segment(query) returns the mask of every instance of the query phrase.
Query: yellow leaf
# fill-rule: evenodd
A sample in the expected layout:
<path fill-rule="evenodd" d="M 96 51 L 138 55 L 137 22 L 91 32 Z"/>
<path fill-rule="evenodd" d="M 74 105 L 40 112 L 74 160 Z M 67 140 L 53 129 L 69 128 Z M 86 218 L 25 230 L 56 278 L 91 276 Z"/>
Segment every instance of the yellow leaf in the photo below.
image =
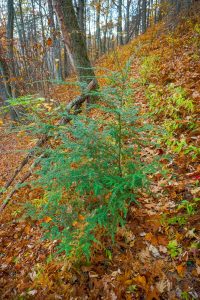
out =
<path fill-rule="evenodd" d="M 4 125 L 3 124 L 3 120 L 1 118 L 0 120 L 0 126 Z"/>
<path fill-rule="evenodd" d="M 23 137 L 25 134 L 25 132 L 23 131 L 18 131 L 20 132 L 16 135 L 19 137 Z"/>
<path fill-rule="evenodd" d="M 75 220 L 72 224 L 73 227 L 78 227 L 78 222 L 76 221 Z"/>
<path fill-rule="evenodd" d="M 143 287 L 147 286 L 146 285 L 146 278 L 143 276 L 138 275 L 138 276 L 134 278 L 134 281 L 139 285 Z"/>
<path fill-rule="evenodd" d="M 125 285 L 129 285 L 128 286 L 132 284 L 133 280 L 126 280 L 125 283 Z"/>
<path fill-rule="evenodd" d="M 48 109 L 49 112 L 50 110 L 51 112 L 52 108 L 49 104 L 46 103 L 42 105 L 44 106 L 44 107 Z"/>

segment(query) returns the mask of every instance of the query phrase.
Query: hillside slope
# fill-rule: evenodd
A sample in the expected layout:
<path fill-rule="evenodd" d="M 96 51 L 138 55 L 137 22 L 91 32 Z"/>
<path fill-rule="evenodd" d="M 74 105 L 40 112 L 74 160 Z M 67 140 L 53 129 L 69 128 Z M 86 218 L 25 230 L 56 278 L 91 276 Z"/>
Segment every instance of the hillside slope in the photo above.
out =
<path fill-rule="evenodd" d="M 57 259 L 53 257 L 56 242 L 41 241 L 42 232 L 40 227 L 40 223 L 24 216 L 23 203 L 40 197 L 40 189 L 31 190 L 27 187 L 20 190 L 14 197 L 12 202 L 1 215 L 0 235 L 1 243 L 0 289 L 1 299 L 188 299 L 200 299 L 200 244 L 199 207 L 200 192 L 199 183 L 200 179 L 199 152 L 200 133 L 198 120 L 200 104 L 200 16 L 199 12 L 194 12 L 189 18 L 180 20 L 178 25 L 173 31 L 169 30 L 167 23 L 160 24 L 150 29 L 143 35 L 98 61 L 97 73 L 101 85 L 105 85 L 107 80 L 103 77 L 105 69 L 118 70 L 130 59 L 131 63 L 131 75 L 135 92 L 132 98 L 133 104 L 141 105 L 141 114 L 149 112 L 149 122 L 154 123 L 160 133 L 160 147 L 158 151 L 147 147 L 143 149 L 142 155 L 148 159 L 155 155 L 170 154 L 170 161 L 161 158 L 164 169 L 169 170 L 167 175 L 164 179 L 160 173 L 154 175 L 150 193 L 141 193 L 139 200 L 142 206 L 131 206 L 128 214 L 126 228 L 120 228 L 117 234 L 115 245 L 110 245 L 110 241 L 105 241 L 107 248 L 107 252 L 96 249 L 91 258 L 91 264 L 86 263 L 80 266 L 74 266 L 62 256 Z M 25 133 L 20 133 L 14 146 L 12 138 L 9 142 L 5 134 L 2 138 L 2 145 L 6 144 L 6 154 L 2 155 L 1 166 L 1 184 L 5 182 L 17 166 L 21 153 L 12 152 L 23 145 L 24 149 L 28 139 Z M 77 93 L 71 85 L 56 86 L 52 93 L 51 98 L 63 102 L 68 101 Z M 7 164 L 8 160 L 12 162 L 12 166 L 7 174 Z M 99 113 L 95 111 L 91 113 L 96 119 Z"/>

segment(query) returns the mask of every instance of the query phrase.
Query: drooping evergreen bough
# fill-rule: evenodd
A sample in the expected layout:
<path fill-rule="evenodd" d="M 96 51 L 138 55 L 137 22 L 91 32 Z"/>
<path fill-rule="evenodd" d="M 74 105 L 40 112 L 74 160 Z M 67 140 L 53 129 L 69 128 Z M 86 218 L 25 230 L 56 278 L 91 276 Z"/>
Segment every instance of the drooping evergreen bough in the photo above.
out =
<path fill-rule="evenodd" d="M 150 127 L 139 115 L 139 109 L 134 103 L 134 99 L 131 80 L 129 78 L 129 64 L 122 72 L 112 72 L 109 78 L 109 85 L 99 92 L 100 105 L 94 107 L 97 117 L 92 117 L 93 111 L 89 112 L 89 116 L 81 115 L 72 117 L 71 126 L 57 126 L 53 138 L 58 141 L 56 147 L 48 148 L 45 156 L 42 160 L 38 179 L 34 184 L 44 187 L 45 195 L 39 203 L 30 209 L 31 214 L 44 221 L 42 224 L 45 230 L 44 238 L 59 240 L 58 247 L 60 252 L 65 252 L 68 256 L 85 257 L 89 259 L 91 254 L 92 244 L 101 244 L 101 234 L 107 235 L 114 239 L 118 227 L 125 224 L 127 213 L 130 203 L 136 202 L 137 190 L 147 186 L 147 175 L 155 172 L 156 163 L 146 163 L 141 156 L 141 151 L 147 141 Z"/>

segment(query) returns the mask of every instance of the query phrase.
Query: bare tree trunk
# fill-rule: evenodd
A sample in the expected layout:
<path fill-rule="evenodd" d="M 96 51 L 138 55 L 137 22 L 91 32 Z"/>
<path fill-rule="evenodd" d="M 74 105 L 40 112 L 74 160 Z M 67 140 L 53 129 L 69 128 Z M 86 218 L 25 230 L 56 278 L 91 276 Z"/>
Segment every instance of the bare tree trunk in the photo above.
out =
<path fill-rule="evenodd" d="M 99 0 L 96 6 L 96 43 L 97 57 L 99 57 L 101 53 L 101 35 L 100 20 L 101 3 L 101 0 Z"/>
<path fill-rule="evenodd" d="M 78 24 L 72 1 L 73 0 L 53 0 L 54 7 L 59 20 L 61 29 L 63 36 L 65 45 L 69 56 L 73 65 L 74 65 L 77 72 L 80 83 L 82 84 L 84 89 L 85 84 L 88 84 L 92 80 L 96 80 L 93 68 L 88 57 L 86 45 L 84 36 Z"/>
<path fill-rule="evenodd" d="M 105 23 L 103 31 L 103 36 L 102 49 L 103 53 L 107 53 L 106 52 L 108 49 L 107 41 L 108 25 L 109 7 L 110 9 L 110 0 L 107 0 L 106 5 L 105 19 Z"/>
<path fill-rule="evenodd" d="M 34 37 L 35 43 L 37 39 L 37 31 L 36 27 L 35 12 L 35 7 L 34 0 L 31 0 L 31 2 L 33 13 L 33 27 L 34 35 L 33 35 Z"/>
<path fill-rule="evenodd" d="M 63 71 L 63 75 L 64 79 L 69 76 L 72 70 L 72 68 L 68 54 L 66 50 L 66 48 L 64 48 L 64 60 Z"/>
<path fill-rule="evenodd" d="M 0 72 L 1 78 L 4 84 L 5 88 L 6 99 L 4 100 L 6 101 L 7 98 L 12 98 L 12 94 L 11 87 L 9 82 L 9 78 L 10 74 L 8 66 L 5 59 L 0 55 Z M 3 103 L 6 104 L 5 102 Z"/>
<path fill-rule="evenodd" d="M 7 92 L 9 88 L 9 94 L 10 92 L 12 98 L 16 98 L 16 86 L 14 81 L 16 77 L 15 72 L 14 55 L 13 40 L 14 20 L 14 7 L 13 0 L 8 0 L 7 5 L 7 10 L 8 16 L 6 29 L 7 47 L 7 56 L 9 63 L 9 68 L 5 61 L 3 65 L 1 62 L 1 66 L 5 77 L 7 77 L 9 72 L 9 80 L 10 82 L 7 88 Z M 18 115 L 14 109 L 10 107 L 10 113 L 11 119 L 15 121 L 18 120 Z"/>
<path fill-rule="evenodd" d="M 109 35 L 107 45 L 108 43 L 107 48 L 108 50 L 113 49 L 113 26 L 110 26 L 109 31 Z M 114 24 L 112 22 L 113 15 L 112 14 L 112 10 L 110 11 L 109 22 L 110 24 Z"/>
<path fill-rule="evenodd" d="M 122 28 L 122 0 L 119 0 L 118 3 L 118 20 L 117 29 L 118 39 L 118 43 L 119 45 L 123 45 L 123 41 Z"/>
<path fill-rule="evenodd" d="M 23 60 L 25 70 L 26 74 L 26 76 L 30 77 L 29 74 L 27 63 L 27 47 L 26 36 L 25 32 L 24 21 L 22 9 L 22 0 L 19 0 L 18 4 L 19 6 L 20 25 L 17 23 L 17 17 L 15 12 L 15 16 L 16 22 L 18 28 L 18 32 L 19 38 L 21 49 Z"/>
<path fill-rule="evenodd" d="M 85 35 L 85 0 L 79 0 L 78 3 L 78 13 L 77 11 L 78 20 L 80 28 Z"/>
<path fill-rule="evenodd" d="M 13 39 L 14 21 L 14 11 L 13 0 L 8 0 L 7 5 L 8 18 L 7 23 L 6 31 L 7 45 L 7 56 L 9 63 L 10 75 L 11 76 L 13 81 L 13 77 L 15 77 L 15 73 L 14 58 Z M 13 83 L 13 87 L 11 92 L 13 97 L 15 97 L 15 87 Z"/>
<path fill-rule="evenodd" d="M 126 27 L 125 25 L 126 29 L 126 41 L 124 42 L 128 43 L 129 41 L 130 35 L 130 31 L 129 33 L 130 29 L 130 7 L 132 0 L 127 0 L 126 11 L 126 21 L 125 19 L 126 23 Z"/>
<path fill-rule="evenodd" d="M 137 9 L 136 19 L 135 24 L 136 22 L 135 29 L 135 36 L 138 36 L 140 34 L 140 30 L 141 14 L 141 0 L 138 0 Z"/>
<path fill-rule="evenodd" d="M 147 21 L 146 23 L 147 19 L 147 15 L 146 17 L 147 11 L 147 0 L 142 0 L 142 33 L 145 33 L 146 31 Z"/>
<path fill-rule="evenodd" d="M 52 42 L 52 46 L 50 48 L 50 56 L 49 58 L 51 62 L 52 69 L 51 76 L 55 79 L 59 80 L 63 80 L 65 77 L 65 76 L 62 71 L 62 66 L 64 66 L 64 62 L 62 65 L 62 57 L 61 53 L 62 47 L 60 38 L 57 37 L 56 34 L 58 28 L 57 21 L 56 19 L 56 24 L 55 26 L 54 15 L 52 0 L 48 0 L 49 21 L 49 22 L 50 32 Z"/>

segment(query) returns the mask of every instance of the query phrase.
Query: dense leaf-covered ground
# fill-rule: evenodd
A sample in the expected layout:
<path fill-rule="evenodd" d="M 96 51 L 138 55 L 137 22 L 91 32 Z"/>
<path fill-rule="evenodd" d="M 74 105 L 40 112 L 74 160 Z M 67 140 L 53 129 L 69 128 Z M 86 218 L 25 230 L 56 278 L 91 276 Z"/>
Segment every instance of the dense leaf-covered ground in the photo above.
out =
<path fill-rule="evenodd" d="M 175 31 L 169 31 L 167 24 L 160 24 L 126 46 L 120 48 L 108 56 L 101 58 L 98 63 L 101 86 L 105 84 L 105 80 L 101 78 L 105 68 L 110 69 L 119 69 L 132 56 L 131 76 L 137 80 L 133 82 L 135 93 L 132 101 L 141 107 L 141 113 L 149 111 L 149 85 L 153 84 L 162 89 L 161 106 L 168 108 L 166 85 L 173 83 L 177 87 L 181 87 L 185 90 L 187 95 L 186 99 L 191 99 L 195 107 L 190 112 L 179 110 L 183 122 L 173 133 L 173 137 L 180 141 L 184 137 L 188 144 L 178 150 L 172 145 L 166 145 L 166 141 L 161 139 L 160 149 L 156 151 L 151 148 L 145 147 L 141 154 L 144 159 L 149 160 L 154 156 L 160 156 L 160 162 L 168 172 L 165 178 L 158 173 L 152 177 L 151 193 L 141 192 L 138 200 L 142 206 L 132 205 L 129 210 L 126 227 L 119 229 L 114 246 L 109 240 L 105 238 L 106 252 L 96 247 L 93 252 L 90 264 L 86 263 L 74 265 L 63 256 L 52 258 L 57 241 L 41 241 L 42 233 L 39 222 L 31 220 L 24 215 L 23 203 L 27 202 L 40 197 L 41 189 L 32 190 L 28 187 L 19 190 L 1 216 L 0 235 L 0 275 L 0 299 L 200 299 L 200 219 L 199 215 L 200 197 L 200 190 L 199 183 L 200 179 L 199 156 L 198 152 L 200 136 L 198 116 L 200 99 L 200 80 L 199 51 L 200 39 L 199 14 L 195 14 L 186 20 L 182 20 Z M 0 165 L 1 175 L 0 182 L 2 186 L 11 175 L 24 155 L 23 151 L 15 151 L 31 148 L 35 141 L 29 139 L 24 132 L 7 135 L 5 123 L 1 127 L 1 158 Z M 76 93 L 73 86 L 57 86 L 52 91 L 51 98 L 64 102 L 68 101 Z M 159 129 L 170 116 L 159 112 L 148 118 L 150 122 L 155 123 Z M 164 160 L 161 154 L 170 154 L 171 160 Z M 91 112 L 92 116 L 98 119 L 98 112 Z M 192 151 L 187 152 L 188 145 L 195 147 Z M 188 126 L 190 119 L 196 124 Z M 180 122 L 180 118 L 174 121 Z"/>

